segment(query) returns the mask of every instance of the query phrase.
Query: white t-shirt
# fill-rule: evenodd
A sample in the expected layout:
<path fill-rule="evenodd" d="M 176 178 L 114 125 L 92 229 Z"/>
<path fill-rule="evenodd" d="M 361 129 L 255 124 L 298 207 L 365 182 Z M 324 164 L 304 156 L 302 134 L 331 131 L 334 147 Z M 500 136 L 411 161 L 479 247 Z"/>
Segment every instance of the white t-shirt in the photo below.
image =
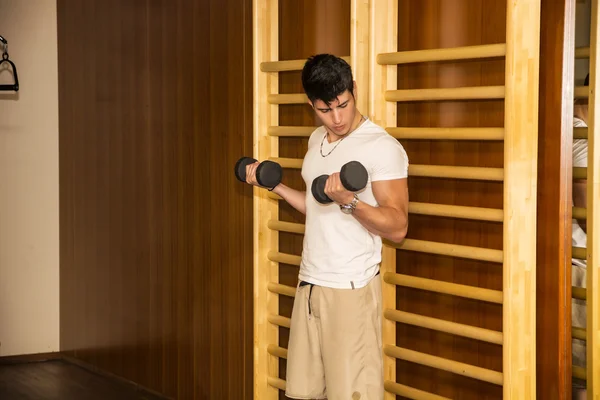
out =
<path fill-rule="evenodd" d="M 573 167 L 587 167 L 588 142 L 587 139 L 575 139 L 573 145 Z M 576 219 L 572 219 L 572 246 L 586 248 L 587 244 L 587 236 L 585 231 L 581 227 Z M 587 124 L 582 120 L 576 117 L 574 117 L 573 127 L 587 127 Z M 581 260 L 572 258 L 572 264 L 586 267 L 587 263 L 586 260 Z"/>
<path fill-rule="evenodd" d="M 306 223 L 299 279 L 317 285 L 335 288 L 359 288 L 364 286 L 377 274 L 381 260 L 382 241 L 380 236 L 372 234 L 358 222 L 354 216 L 342 213 L 336 202 L 323 205 L 315 200 L 311 191 L 312 181 L 322 174 L 330 174 L 340 171 L 343 165 L 350 161 L 358 161 L 367 169 L 369 178 L 366 188 L 357 193 L 361 202 L 374 206 L 379 206 L 372 192 L 371 182 L 375 181 L 408 178 L 408 158 L 402 145 L 382 128 L 367 119 L 363 124 L 341 141 L 329 143 L 325 137 L 326 131 L 324 127 L 317 128 L 311 135 L 302 168 L 302 176 L 306 185 Z M 322 143 L 323 153 L 326 157 L 321 156 L 320 149 Z"/>

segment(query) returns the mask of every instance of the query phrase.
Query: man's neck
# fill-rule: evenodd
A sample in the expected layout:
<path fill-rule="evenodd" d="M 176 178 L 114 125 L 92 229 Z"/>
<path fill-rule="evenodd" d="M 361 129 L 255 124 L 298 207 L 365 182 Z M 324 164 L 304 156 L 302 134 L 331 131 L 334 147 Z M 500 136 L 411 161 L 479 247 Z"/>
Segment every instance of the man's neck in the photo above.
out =
<path fill-rule="evenodd" d="M 347 134 L 343 135 L 336 135 L 331 132 L 328 129 L 327 134 L 327 139 L 328 143 L 332 143 L 342 139 L 351 134 L 359 127 L 363 120 L 363 115 L 359 112 L 357 110 L 357 113 L 352 125 L 352 128 Z"/>

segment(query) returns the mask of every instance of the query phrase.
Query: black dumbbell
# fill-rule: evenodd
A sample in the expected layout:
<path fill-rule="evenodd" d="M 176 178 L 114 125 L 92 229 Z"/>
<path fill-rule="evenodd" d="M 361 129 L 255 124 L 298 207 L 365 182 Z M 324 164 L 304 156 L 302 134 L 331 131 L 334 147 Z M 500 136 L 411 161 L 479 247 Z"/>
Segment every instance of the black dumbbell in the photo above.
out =
<path fill-rule="evenodd" d="M 342 166 L 340 173 L 340 179 L 343 186 L 348 190 L 352 192 L 356 192 L 366 187 L 368 180 L 368 174 L 366 169 L 359 161 L 350 161 Z M 327 175 L 321 175 L 313 180 L 311 189 L 314 197 L 320 204 L 327 204 L 333 202 L 324 192 L 325 184 L 329 176 Z"/>
<path fill-rule="evenodd" d="M 273 188 L 281 182 L 283 172 L 281 167 L 278 163 L 266 160 L 259 164 L 256 170 L 256 179 L 261 186 L 268 188 Z M 252 164 L 258 161 L 249 157 L 241 157 L 236 163 L 234 168 L 235 176 L 242 182 L 246 182 L 246 166 Z"/>

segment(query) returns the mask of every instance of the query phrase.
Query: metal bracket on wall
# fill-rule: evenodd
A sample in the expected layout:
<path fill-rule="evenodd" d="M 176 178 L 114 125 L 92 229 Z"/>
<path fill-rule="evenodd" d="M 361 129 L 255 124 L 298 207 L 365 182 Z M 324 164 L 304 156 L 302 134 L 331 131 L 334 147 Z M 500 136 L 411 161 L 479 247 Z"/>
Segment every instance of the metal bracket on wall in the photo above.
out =
<path fill-rule="evenodd" d="M 14 84 L 0 84 L 0 91 L 15 91 L 15 92 L 19 90 L 19 83 L 18 78 L 17 69 L 14 63 L 9 59 L 8 48 L 8 42 L 4 37 L 0 36 L 0 42 L 3 46 L 2 57 L 0 60 L 0 67 L 4 63 L 8 63 L 11 67 L 14 80 Z"/>

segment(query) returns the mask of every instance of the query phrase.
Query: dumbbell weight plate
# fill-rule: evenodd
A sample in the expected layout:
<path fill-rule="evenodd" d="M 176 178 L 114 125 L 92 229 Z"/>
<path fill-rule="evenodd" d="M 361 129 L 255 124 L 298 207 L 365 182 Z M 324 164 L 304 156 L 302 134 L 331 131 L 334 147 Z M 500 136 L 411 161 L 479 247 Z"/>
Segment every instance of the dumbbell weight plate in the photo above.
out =
<path fill-rule="evenodd" d="M 266 160 L 260 163 L 256 171 L 256 177 L 259 184 L 264 187 L 269 188 L 273 188 L 281 182 L 283 172 L 282 167 L 278 163 Z"/>
<path fill-rule="evenodd" d="M 242 182 L 246 182 L 246 169 L 247 165 L 257 162 L 255 161 L 258 161 L 254 159 L 249 157 L 241 157 L 236 163 L 234 167 L 234 171 L 236 178 Z"/>
<path fill-rule="evenodd" d="M 344 187 L 348 190 L 352 192 L 356 192 L 366 187 L 368 180 L 368 173 L 366 169 L 362 164 L 357 161 L 350 161 L 343 166 L 340 171 L 340 179 Z"/>
<path fill-rule="evenodd" d="M 318 177 L 314 179 L 311 186 L 311 190 L 314 198 L 321 204 L 327 204 L 333 201 L 325 194 L 324 190 L 326 182 L 329 176 L 325 174 Z"/>

